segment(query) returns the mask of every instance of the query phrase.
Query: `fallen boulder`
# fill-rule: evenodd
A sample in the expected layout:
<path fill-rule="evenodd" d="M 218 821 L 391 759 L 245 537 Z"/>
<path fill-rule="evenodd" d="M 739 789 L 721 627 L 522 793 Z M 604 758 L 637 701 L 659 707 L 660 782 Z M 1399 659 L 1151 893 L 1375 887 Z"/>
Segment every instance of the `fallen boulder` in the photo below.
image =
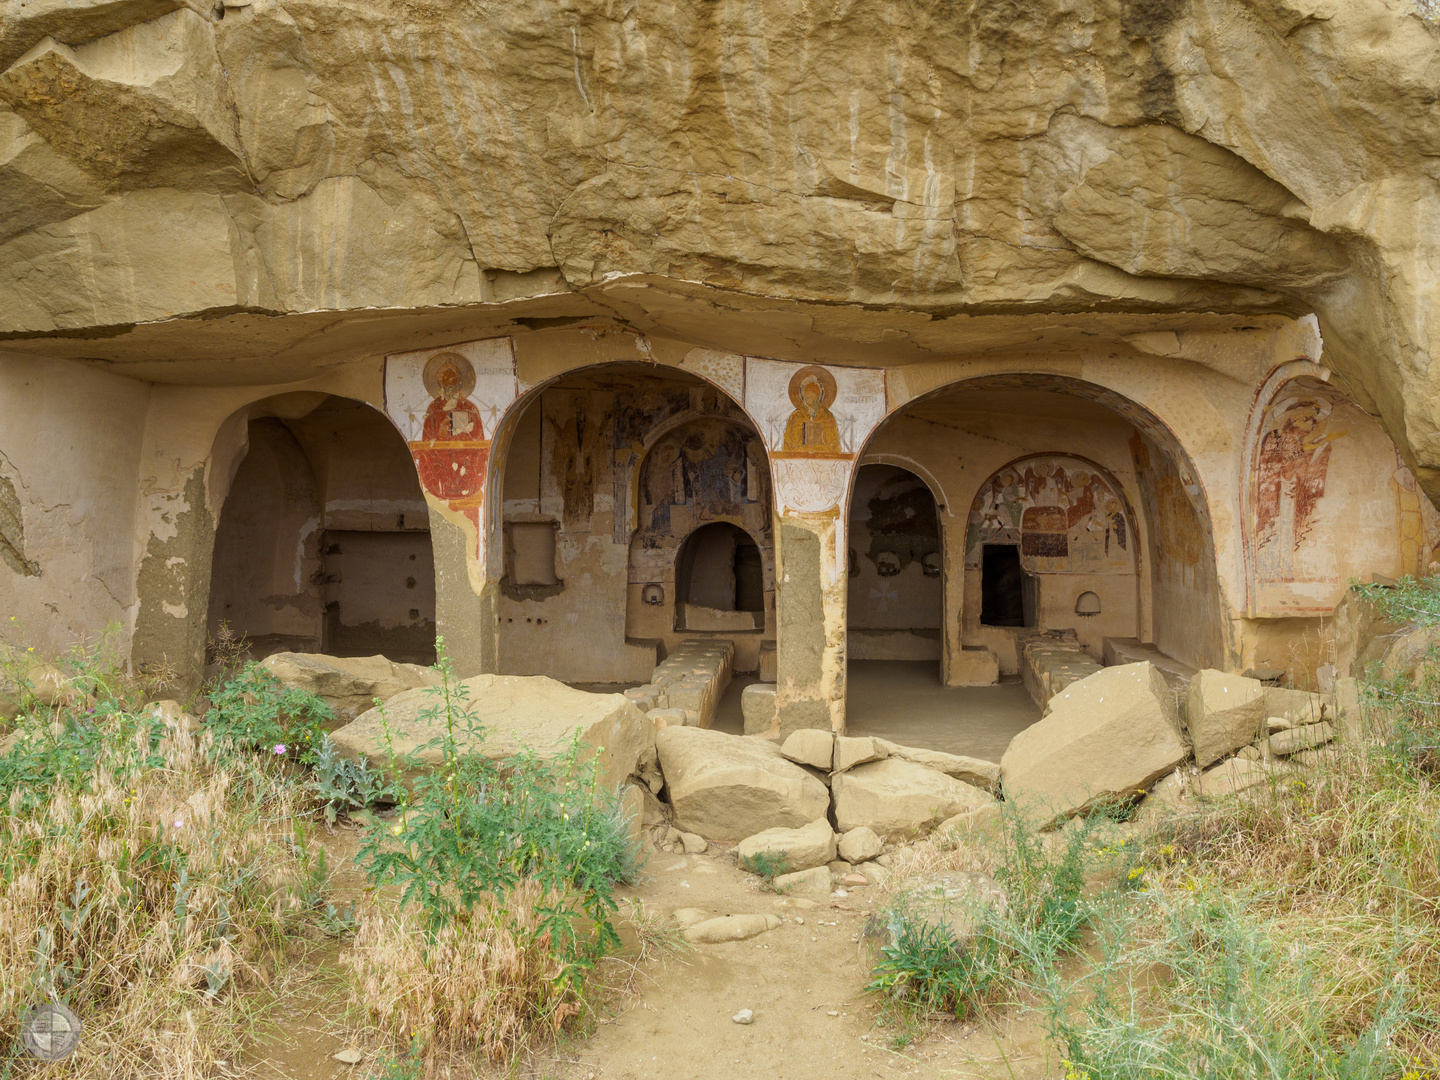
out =
<path fill-rule="evenodd" d="M 744 734 L 763 734 L 771 731 L 775 727 L 776 713 L 776 684 L 762 682 L 745 686 L 741 694 L 741 703 Z"/>
<path fill-rule="evenodd" d="M 837 848 L 840 857 L 851 864 L 861 864 L 873 859 L 884 852 L 883 843 L 878 835 L 868 826 L 860 826 L 847 832 L 840 838 Z"/>
<path fill-rule="evenodd" d="M 824 784 L 782 755 L 778 746 L 763 738 L 732 735 L 707 729 L 688 727 L 668 727 L 656 733 L 655 740 L 677 826 L 712 840 L 739 840 L 772 827 L 802 827 L 825 815 L 830 796 Z"/>
<path fill-rule="evenodd" d="M 905 746 L 876 738 L 874 744 L 886 756 L 911 762 L 938 771 L 962 781 L 993 793 L 998 789 L 1000 777 L 1000 767 L 997 763 L 982 759 L 932 750 Z"/>
<path fill-rule="evenodd" d="M 1185 719 L 1197 765 L 1203 768 L 1253 742 L 1262 734 L 1267 702 L 1266 687 L 1257 680 L 1206 669 L 1191 678 L 1185 704 Z"/>
<path fill-rule="evenodd" d="M 738 914 L 722 916 L 696 923 L 683 930 L 682 937 L 690 943 L 713 944 L 746 940 L 779 927 L 782 923 L 778 916 L 765 914 Z"/>
<path fill-rule="evenodd" d="M 1026 812 L 1050 823 L 1107 801 L 1132 800 L 1188 758 L 1188 749 L 1180 733 L 1173 695 L 1160 672 L 1148 661 L 1104 669 L 1072 685 L 1050 701 L 1050 714 L 1015 736 L 1001 761 L 1002 783 L 1006 799 L 1025 805 Z"/>
<path fill-rule="evenodd" d="M 781 755 L 794 762 L 829 771 L 833 758 L 835 738 L 831 732 L 817 729 L 800 729 L 793 732 L 786 738 L 781 746 Z"/>
<path fill-rule="evenodd" d="M 740 868 L 753 871 L 760 868 L 760 857 L 769 854 L 785 872 L 801 871 L 828 864 L 836 855 L 836 837 L 827 819 L 822 817 L 801 828 L 776 828 L 768 829 L 742 840 L 736 849 Z"/>
<path fill-rule="evenodd" d="M 613 791 L 640 769 L 655 741 L 654 725 L 622 694 L 591 694 L 543 676 L 504 676 L 485 673 L 457 684 L 455 738 L 460 753 L 478 753 L 499 761 L 527 748 L 549 758 L 565 752 L 578 733 L 581 762 L 598 761 L 599 785 Z M 331 737 L 340 755 L 388 771 L 391 759 L 384 729 L 387 725 L 396 757 L 417 750 L 421 769 L 400 769 L 401 780 L 408 782 L 420 772 L 438 766 L 444 758 L 440 746 L 419 749 L 447 731 L 444 716 L 424 720 L 421 714 L 434 709 L 441 699 L 431 688 L 405 690 L 385 703 L 383 724 L 380 709 L 371 709 L 334 732 Z M 479 725 L 474 735 L 468 728 Z"/>
<path fill-rule="evenodd" d="M 394 663 L 381 655 L 366 657 L 338 657 L 321 654 L 286 652 L 270 655 L 260 666 L 284 685 L 308 691 L 322 698 L 336 715 L 331 729 L 341 727 L 373 707 L 377 698 L 384 702 L 405 691 L 438 684 L 442 678 L 438 670 L 413 664 Z"/>
<path fill-rule="evenodd" d="M 859 765 L 846 772 L 836 774 L 832 780 L 836 824 L 843 833 L 865 826 L 884 839 L 897 839 L 922 833 L 947 818 L 994 801 L 987 792 L 939 772 L 910 762 L 892 758 Z"/>
<path fill-rule="evenodd" d="M 857 765 L 882 759 L 887 756 L 886 751 L 879 745 L 880 741 L 871 737 L 857 737 L 837 736 L 834 741 L 834 754 L 831 767 L 835 773 L 840 773 L 848 770 Z"/>
<path fill-rule="evenodd" d="M 1272 753 L 1278 756 L 1287 756 L 1318 747 L 1331 741 L 1335 735 L 1334 727 L 1328 722 L 1322 721 L 1281 731 L 1269 737 L 1269 746 Z"/>
<path fill-rule="evenodd" d="M 832 888 L 832 875 L 829 867 L 822 866 L 778 876 L 773 880 L 773 885 L 776 890 L 789 896 L 807 898 L 822 901 L 829 898 Z"/>

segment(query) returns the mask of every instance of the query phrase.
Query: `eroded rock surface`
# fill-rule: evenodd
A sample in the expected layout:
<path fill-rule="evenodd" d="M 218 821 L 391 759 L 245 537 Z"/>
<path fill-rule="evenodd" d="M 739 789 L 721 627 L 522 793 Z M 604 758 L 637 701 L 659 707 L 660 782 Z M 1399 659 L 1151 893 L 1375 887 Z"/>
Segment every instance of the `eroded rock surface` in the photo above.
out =
<path fill-rule="evenodd" d="M 728 296 L 711 317 L 778 327 L 816 344 L 832 333 L 906 357 L 949 352 L 992 312 L 1318 311 L 1328 363 L 1384 421 L 1432 495 L 1440 491 L 1440 374 L 1427 362 L 1440 346 L 1428 299 L 1440 268 L 1434 108 L 1440 77 L 1436 27 L 1405 2 L 1366 0 L 1323 6 L 1291 0 L 909 5 L 872 0 L 845 8 L 674 0 L 625 13 L 591 0 L 558 8 L 305 0 L 219 7 L 171 0 L 5 3 L 0 29 L 0 333 L 32 336 L 63 356 L 184 359 L 205 349 L 183 320 L 211 315 L 207 338 L 272 315 L 549 300 L 545 318 L 586 316 L 623 306 L 637 325 L 663 324 L 669 295 L 697 291 Z M 273 325 L 247 338 L 247 355 L 281 356 L 289 329 Z M 179 319 L 121 342 L 83 332 Z M 1187 344 L 1161 333 L 1136 347 L 1182 356 Z"/>
<path fill-rule="evenodd" d="M 336 715 L 335 727 L 342 726 L 374 707 L 375 700 L 387 701 L 403 691 L 439 684 L 441 676 L 438 670 L 413 664 L 396 663 L 380 655 L 365 657 L 338 657 L 321 654 L 289 652 L 274 654 L 262 661 L 261 667 L 285 685 L 309 691 L 324 699 Z"/>

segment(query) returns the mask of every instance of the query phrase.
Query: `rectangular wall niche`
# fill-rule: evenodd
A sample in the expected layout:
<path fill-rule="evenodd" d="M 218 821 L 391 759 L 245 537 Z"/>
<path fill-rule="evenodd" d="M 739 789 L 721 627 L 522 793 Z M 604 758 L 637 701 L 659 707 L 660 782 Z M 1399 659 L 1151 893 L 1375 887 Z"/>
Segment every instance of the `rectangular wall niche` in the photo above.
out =
<path fill-rule="evenodd" d="M 556 569 L 556 522 L 514 522 L 509 524 L 509 539 L 508 550 L 509 560 L 508 575 L 512 584 L 518 586 L 552 586 L 558 584 Z"/>

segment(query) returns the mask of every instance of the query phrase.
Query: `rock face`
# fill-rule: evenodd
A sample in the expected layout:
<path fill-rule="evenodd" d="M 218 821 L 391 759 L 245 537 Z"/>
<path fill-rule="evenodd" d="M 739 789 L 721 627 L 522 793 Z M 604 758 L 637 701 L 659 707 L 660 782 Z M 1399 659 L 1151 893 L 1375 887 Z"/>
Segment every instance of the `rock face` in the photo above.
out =
<path fill-rule="evenodd" d="M 1328 362 L 1378 408 L 1397 439 L 1440 428 L 1440 401 L 1425 362 L 1440 332 L 1427 317 L 1437 210 L 1427 171 L 1438 137 L 1425 123 L 1440 65 L 1434 27 L 1410 3 L 1358 0 L 1315 11 L 1296 0 L 1181 0 L 1142 9 L 1113 0 L 1083 9 L 1055 0 L 1008 8 L 860 4 L 839 24 L 821 7 L 775 13 L 758 2 L 719 12 L 704 0 L 670 0 L 618 22 L 608 5 L 589 3 L 520 17 L 507 5 L 462 13 L 448 6 L 318 0 L 296 15 L 280 4 L 5 2 L 0 23 L 0 95 L 8 136 L 0 153 L 0 332 L 36 334 L 232 312 L 277 314 L 485 303 L 601 287 L 629 275 L 661 276 L 745 294 L 923 310 L 1010 305 L 1055 312 L 1144 305 L 1145 311 L 1318 310 Z M 1422 466 L 1438 464 L 1430 439 L 1417 434 L 1406 448 Z M 915 320 L 897 317 L 891 331 L 900 343 L 934 340 L 911 330 Z M 867 92 L 851 109 L 847 89 L 825 76 L 839 69 Z M 765 62 L 731 62 L 763 37 Z"/>
<path fill-rule="evenodd" d="M 1172 695 L 1159 671 L 1147 662 L 1104 669 L 1067 688 L 1051 702 L 1051 713 L 1016 736 L 1001 761 L 1002 784 L 1007 800 L 1018 802 L 1045 821 L 1065 817 L 1107 799 L 1131 799 L 1188 758 L 1188 749 L 1181 736 Z"/>
<path fill-rule="evenodd" d="M 547 756 L 563 752 L 578 732 L 583 762 L 598 761 L 598 781 L 604 788 L 616 789 L 638 770 L 656 741 L 653 724 L 620 694 L 593 694 L 575 690 L 547 677 L 483 675 L 459 683 L 469 698 L 456 707 L 461 721 L 467 716 L 484 728 L 479 743 L 457 728 L 457 743 L 462 751 L 478 751 L 495 760 L 509 757 L 525 747 Z M 385 717 L 397 755 L 420 747 L 444 732 L 444 718 L 423 722 L 419 715 L 439 701 L 434 692 L 424 688 L 405 691 L 385 704 Z M 373 708 L 331 734 L 338 751 L 350 760 L 364 759 L 388 769 L 389 758 L 380 711 Z M 432 767 L 443 759 L 438 748 L 422 751 L 421 762 Z"/>
<path fill-rule="evenodd" d="M 832 777 L 836 826 L 845 833 L 863 826 L 885 839 L 897 839 L 916 835 L 963 811 L 992 803 L 992 797 L 984 791 L 923 766 L 892 758 L 860 765 Z"/>
<path fill-rule="evenodd" d="M 740 866 L 744 869 L 757 869 L 756 858 L 767 853 L 781 860 L 780 869 L 786 872 L 795 872 L 827 865 L 836 856 L 836 837 L 827 819 L 820 818 L 806 826 L 798 829 L 778 828 L 768 829 L 742 840 L 736 848 Z"/>
<path fill-rule="evenodd" d="M 677 827 L 694 832 L 712 840 L 738 840 L 775 827 L 798 828 L 824 816 L 830 800 L 825 785 L 782 756 L 778 747 L 766 740 L 689 727 L 668 727 L 656 734 L 655 740 Z"/>
<path fill-rule="evenodd" d="M 1197 765 L 1203 768 L 1238 749 L 1255 741 L 1261 734 L 1267 705 L 1266 688 L 1256 680 L 1205 669 L 1190 681 L 1185 708 L 1185 720 Z"/>
<path fill-rule="evenodd" d="M 271 655 L 262 662 L 261 667 L 285 685 L 309 691 L 324 699 L 334 712 L 336 719 L 332 727 L 341 727 L 373 707 L 376 698 L 386 701 L 405 691 L 438 684 L 441 676 L 437 670 L 412 664 L 395 663 L 380 655 L 368 657 L 337 657 L 320 654 L 286 652 Z"/>

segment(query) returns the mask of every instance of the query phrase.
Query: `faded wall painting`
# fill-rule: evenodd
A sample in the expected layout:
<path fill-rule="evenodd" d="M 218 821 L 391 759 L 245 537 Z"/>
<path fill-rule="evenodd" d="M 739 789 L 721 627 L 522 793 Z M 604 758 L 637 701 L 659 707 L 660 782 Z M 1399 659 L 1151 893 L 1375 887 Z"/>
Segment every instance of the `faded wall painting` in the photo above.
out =
<path fill-rule="evenodd" d="M 781 510 L 815 513 L 838 509 L 845 498 L 854 457 L 887 410 L 884 371 L 789 363 L 746 357 L 745 409 L 755 420 L 770 452 L 777 502 Z"/>
<path fill-rule="evenodd" d="M 1422 573 L 1431 558 L 1436 536 L 1436 514 L 1380 426 L 1358 406 L 1316 379 L 1301 376 L 1281 385 L 1253 420 L 1246 456 L 1246 568 L 1249 612 L 1258 616 L 1326 615 L 1333 609 L 1350 578 Z"/>
<path fill-rule="evenodd" d="M 673 578 L 674 558 L 683 540 L 702 525 L 724 521 L 737 525 L 759 539 L 763 550 L 770 548 L 769 478 L 766 474 L 764 450 L 756 433 L 734 422 L 717 418 L 691 419 L 660 437 L 645 457 L 638 474 L 638 514 L 630 566 L 630 580 L 635 583 L 658 582 Z"/>
<path fill-rule="evenodd" d="M 980 569 L 985 544 L 1014 544 L 1019 548 L 1022 567 L 1030 573 L 1065 574 L 1125 573 L 1135 570 L 1135 533 L 1115 484 L 1092 464 L 1059 455 L 1028 458 L 1002 468 L 983 485 L 973 503 L 967 526 L 966 568 Z"/>
<path fill-rule="evenodd" d="M 510 338 L 496 338 L 449 347 L 388 356 L 385 368 L 385 410 L 407 441 L 424 491 L 459 513 L 474 526 L 472 555 L 483 562 L 485 537 L 481 520 L 489 462 L 490 438 L 508 406 L 515 400 L 518 390 Z"/>

